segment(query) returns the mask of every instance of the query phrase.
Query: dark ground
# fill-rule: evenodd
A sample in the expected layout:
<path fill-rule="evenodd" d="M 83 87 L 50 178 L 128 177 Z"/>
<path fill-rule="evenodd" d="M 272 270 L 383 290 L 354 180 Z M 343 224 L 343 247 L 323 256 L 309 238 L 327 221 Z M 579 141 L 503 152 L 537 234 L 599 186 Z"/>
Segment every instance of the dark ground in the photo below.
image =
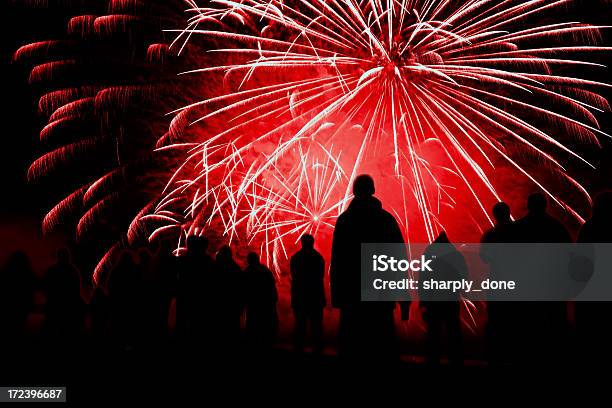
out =
<path fill-rule="evenodd" d="M 31 354 L 23 356 L 15 366 L 4 365 L 2 372 L 4 378 L 9 372 L 10 382 L 0 378 L 2 384 L 67 386 L 68 403 L 72 406 L 114 405 L 150 403 L 159 406 L 185 405 L 190 406 L 230 406 L 234 405 L 265 406 L 308 404 L 319 406 L 356 404 L 360 405 L 388 406 L 392 403 L 438 405 L 441 401 L 454 404 L 496 406 L 500 403 L 534 404 L 540 401 L 549 405 L 560 397 L 567 403 L 572 396 L 580 398 L 581 406 L 589 406 L 588 402 L 605 394 L 605 378 L 595 370 L 536 368 L 491 369 L 472 367 L 459 371 L 446 367 L 432 371 L 421 365 L 403 363 L 393 367 L 342 366 L 333 355 L 316 359 L 311 356 L 299 357 L 287 351 L 277 350 L 264 358 L 246 360 L 237 355 L 231 360 L 218 361 L 170 352 L 96 354 L 95 358 L 90 358 L 92 351 L 88 350 L 79 358 L 66 360 L 58 355 L 54 357 Z"/>

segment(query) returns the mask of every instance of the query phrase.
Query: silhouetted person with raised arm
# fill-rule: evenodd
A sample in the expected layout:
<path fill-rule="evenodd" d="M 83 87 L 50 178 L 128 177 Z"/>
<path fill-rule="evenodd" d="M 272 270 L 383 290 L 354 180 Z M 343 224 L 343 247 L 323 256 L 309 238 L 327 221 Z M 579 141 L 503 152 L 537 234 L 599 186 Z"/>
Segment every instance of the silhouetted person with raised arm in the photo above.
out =
<path fill-rule="evenodd" d="M 320 354 L 322 350 L 322 339 L 323 313 L 326 302 L 324 286 L 324 273 L 325 263 L 323 258 L 314 247 L 314 236 L 306 234 L 301 237 L 302 248 L 292 256 L 290 261 L 291 279 L 291 304 L 295 319 L 294 344 L 296 351 L 303 351 L 308 324 L 310 324 L 311 335 L 314 353 Z"/>
<path fill-rule="evenodd" d="M 523 357 L 529 365 L 539 361 L 551 363 L 559 359 L 568 339 L 568 329 L 567 302 L 535 301 L 533 302 L 521 302 L 517 308 L 517 313 L 521 318 L 523 329 L 519 328 L 523 337 L 519 342 Z M 525 243 L 571 243 L 571 237 L 568 231 L 561 222 L 547 212 L 547 198 L 541 193 L 533 193 L 528 198 L 527 202 L 528 214 L 516 222 L 516 242 Z M 544 258 L 552 255 L 543 255 Z M 520 262 L 515 266 L 520 267 Z M 543 246 L 541 250 L 547 250 Z"/>
<path fill-rule="evenodd" d="M 612 316 L 612 302 L 579 301 L 575 303 L 575 319 L 579 352 L 582 357 L 586 358 L 588 363 L 593 364 L 610 363 L 612 357 L 609 349 L 612 342 L 612 326 L 609 322 Z M 579 232 L 577 242 L 581 244 L 594 243 L 607 244 L 612 243 L 612 191 L 605 191 L 596 195 L 594 199 L 591 217 L 584 223 Z M 602 245 L 597 250 L 605 250 Z"/>
<path fill-rule="evenodd" d="M 35 277 L 30 265 L 30 261 L 27 255 L 23 251 L 18 251 L 11 254 L 6 263 L 0 271 L 0 326 L 3 334 L 0 337 L 0 343 L 5 343 L 8 345 L 19 345 L 25 333 L 24 328 L 25 321 L 33 306 L 33 298 L 35 287 Z"/>
<path fill-rule="evenodd" d="M 211 331 L 211 323 L 210 319 L 216 312 L 211 295 L 220 290 L 211 283 L 214 265 L 211 257 L 207 254 L 208 244 L 208 238 L 193 235 L 187 238 L 186 254 L 181 258 L 178 279 L 177 308 L 177 328 L 181 336 L 188 341 L 209 342 Z"/>
<path fill-rule="evenodd" d="M 514 242 L 516 238 L 516 227 L 511 218 L 510 206 L 503 202 L 495 204 L 492 211 L 495 222 L 494 226 L 483 234 L 481 241 L 480 254 L 481 259 L 490 266 L 490 279 L 497 280 L 509 279 L 512 272 L 512 266 L 505 262 L 500 254 L 500 244 Z M 513 339 L 517 329 L 515 320 L 517 311 L 513 306 L 512 302 L 498 301 L 490 301 L 487 305 L 488 322 L 486 331 L 488 354 L 489 361 L 493 364 L 508 363 L 516 343 Z"/>
<path fill-rule="evenodd" d="M 272 346 L 276 333 L 278 324 L 277 307 L 278 296 L 275 278 L 273 274 L 267 267 L 260 263 L 259 257 L 256 253 L 252 252 L 247 255 L 247 266 L 245 270 L 246 302 L 246 334 L 249 345 L 256 348 L 265 349 Z"/>
<path fill-rule="evenodd" d="M 361 302 L 361 281 L 360 277 L 361 261 L 361 243 L 404 243 L 401 231 L 394 217 L 382 208 L 381 202 L 374 196 L 375 188 L 373 179 L 368 175 L 360 175 L 355 180 L 353 186 L 354 197 L 346 211 L 339 216 L 335 228 L 333 238 L 330 274 L 331 301 L 333 306 L 340 309 L 339 339 L 339 355 L 344 359 L 356 362 L 381 363 L 399 360 L 399 349 L 395 331 L 394 312 L 397 302 Z M 409 303 L 400 303 L 402 312 L 402 319 L 408 320 Z"/>
<path fill-rule="evenodd" d="M 227 348 L 234 346 L 238 343 L 240 336 L 241 322 L 241 318 L 244 307 L 244 289 L 243 275 L 242 271 L 233 258 L 233 254 L 230 246 L 224 245 L 217 253 L 215 260 L 215 273 L 218 275 L 217 280 L 220 286 L 220 293 L 222 293 L 218 310 L 219 316 L 219 336 L 223 346 Z"/>
<path fill-rule="evenodd" d="M 139 270 L 131 250 L 124 250 L 121 254 L 117 263 L 111 272 L 109 279 L 109 289 L 110 311 L 111 321 L 110 325 L 112 337 L 117 346 L 126 349 L 131 349 L 135 346 L 137 331 L 139 306 L 138 302 L 140 297 L 138 295 L 140 280 Z"/>
<path fill-rule="evenodd" d="M 57 253 L 57 259 L 55 264 L 49 268 L 44 278 L 44 285 L 47 297 L 46 310 L 46 332 L 52 339 L 67 346 L 76 341 L 83 333 L 85 306 L 81 296 L 81 277 L 79 271 L 71 262 L 69 249 L 61 248 Z"/>
<path fill-rule="evenodd" d="M 463 338 L 461 330 L 460 312 L 461 308 L 461 298 L 460 293 L 447 290 L 424 290 L 422 285 L 419 293 L 421 298 L 420 307 L 423 313 L 423 319 L 427 326 L 426 345 L 426 364 L 435 366 L 440 363 L 443 335 L 445 330 L 448 346 L 448 355 L 451 366 L 463 366 Z M 432 259 L 431 266 L 432 272 L 421 272 L 419 278 L 420 282 L 430 279 L 441 281 L 459 281 L 468 277 L 466 261 L 463 256 L 450 241 L 443 231 L 425 251 L 426 259 Z"/>

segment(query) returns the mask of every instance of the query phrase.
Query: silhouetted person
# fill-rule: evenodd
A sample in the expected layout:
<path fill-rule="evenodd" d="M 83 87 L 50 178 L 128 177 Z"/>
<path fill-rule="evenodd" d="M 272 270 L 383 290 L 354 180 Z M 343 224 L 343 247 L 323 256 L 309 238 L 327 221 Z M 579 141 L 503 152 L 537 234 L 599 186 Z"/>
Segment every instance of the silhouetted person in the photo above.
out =
<path fill-rule="evenodd" d="M 302 248 L 291 257 L 290 264 L 292 282 L 291 283 L 291 303 L 295 320 L 294 343 L 296 351 L 303 351 L 308 324 L 310 323 L 313 351 L 318 354 L 322 351 L 322 339 L 323 313 L 326 302 L 324 287 L 324 271 L 325 263 L 323 257 L 314 249 L 314 236 L 306 234 L 301 237 Z"/>
<path fill-rule="evenodd" d="M 495 203 L 492 211 L 495 222 L 494 227 L 485 232 L 481 240 L 480 254 L 482 261 L 490 265 L 490 280 L 506 280 L 511 276 L 512 268 L 500 255 L 500 251 L 505 249 L 498 244 L 515 242 L 516 227 L 511 218 L 510 207 L 504 202 Z M 517 330 L 516 324 L 517 312 L 512 302 L 498 301 L 490 301 L 487 305 L 488 322 L 486 331 L 488 347 L 488 356 L 491 363 L 496 364 L 509 362 L 516 343 L 513 339 Z"/>
<path fill-rule="evenodd" d="M 120 256 L 118 263 L 111 272 L 109 279 L 109 287 L 111 326 L 111 333 L 115 343 L 122 348 L 134 348 L 136 341 L 139 312 L 139 294 L 140 274 L 132 252 L 126 249 Z"/>
<path fill-rule="evenodd" d="M 598 194 L 594 198 L 591 218 L 584 223 L 579 232 L 577 242 L 584 243 L 612 243 L 612 191 L 606 191 Z"/>
<path fill-rule="evenodd" d="M 11 255 L 6 263 L 0 272 L 0 324 L 2 328 L 2 335 L 0 341 L 9 344 L 14 344 L 20 341 L 24 334 L 24 324 L 26 319 L 32 308 L 35 285 L 35 279 L 28 256 L 23 251 L 17 251 Z"/>
<path fill-rule="evenodd" d="M 579 353 L 591 363 L 600 364 L 604 361 L 609 363 L 612 358 L 609 348 L 612 343 L 612 326 L 609 322 L 612 315 L 612 302 L 597 302 L 581 301 L 575 303 L 575 316 Z M 592 243 L 612 243 L 612 191 L 606 191 L 596 195 L 593 205 L 591 218 L 584 223 L 579 232 L 577 242 L 581 244 Z"/>
<path fill-rule="evenodd" d="M 247 262 L 248 266 L 245 270 L 246 292 L 246 331 L 247 339 L 250 345 L 259 348 L 269 348 L 273 343 L 278 324 L 277 309 L 276 307 L 278 299 L 275 277 L 267 267 L 260 263 L 259 256 L 255 253 L 250 252 L 247 257 Z"/>
<path fill-rule="evenodd" d="M 104 346 L 109 334 L 110 310 L 110 305 L 108 296 L 102 287 L 95 287 L 89 304 L 89 311 L 91 319 L 91 334 L 95 346 Z"/>
<path fill-rule="evenodd" d="M 85 313 L 84 304 L 81 295 L 81 275 L 70 259 L 70 251 L 66 248 L 62 248 L 57 253 L 56 263 L 50 267 L 45 276 L 44 283 L 47 297 L 46 310 L 46 333 L 53 339 L 62 342 L 75 342 L 83 333 L 84 317 Z"/>
<path fill-rule="evenodd" d="M 494 221 L 494 227 L 493 227 L 485 232 L 481 240 L 482 243 L 509 243 L 514 242 L 516 233 L 516 227 L 511 219 L 510 208 L 505 202 L 500 202 L 495 204 L 492 210 Z M 481 255 L 486 257 L 486 253 Z"/>
<path fill-rule="evenodd" d="M 447 290 L 423 290 L 421 285 L 420 293 L 421 297 L 420 306 L 423 312 L 423 319 L 427 326 L 426 345 L 426 362 L 430 365 L 438 365 L 440 361 L 444 329 L 446 334 L 448 349 L 448 355 L 451 365 L 460 367 L 463 363 L 463 341 L 460 318 L 461 300 L 460 293 Z M 420 273 L 420 282 L 431 278 L 441 281 L 457 281 L 468 278 L 466 261 L 463 256 L 449 240 L 445 232 L 442 232 L 425 251 L 426 259 L 432 259 L 431 266 L 432 272 L 424 272 L 430 275 L 425 277 L 424 273 Z"/>
<path fill-rule="evenodd" d="M 241 319 L 244 308 L 244 286 L 242 270 L 234 260 L 231 248 L 227 244 L 218 251 L 215 260 L 215 271 L 219 287 L 225 289 L 220 291 L 222 295 L 218 309 L 219 317 L 219 336 L 223 346 L 229 347 L 237 344 L 240 337 L 241 323 Z"/>
<path fill-rule="evenodd" d="M 164 339 L 167 326 L 167 316 L 162 315 L 164 313 L 161 296 L 163 290 L 161 276 L 153 255 L 148 248 L 140 248 L 138 251 L 138 267 L 140 276 L 139 304 L 139 342 L 144 346 L 153 346 L 160 343 Z"/>
<path fill-rule="evenodd" d="M 156 312 L 155 327 L 162 339 L 169 337 L 169 317 L 172 300 L 176 295 L 177 285 L 178 259 L 173 253 L 172 241 L 168 239 L 164 239 L 159 242 L 159 247 L 152 260 L 152 269 L 155 285 L 154 305 Z"/>
<path fill-rule="evenodd" d="M 521 316 L 521 324 L 524 328 L 520 330 L 523 337 L 520 342 L 524 358 L 531 364 L 540 360 L 549 363 L 561 357 L 562 349 L 566 344 L 569 330 L 567 312 L 567 302 L 521 302 L 517 308 L 517 314 Z M 560 221 L 547 213 L 547 201 L 545 196 L 539 192 L 529 195 L 527 204 L 528 214 L 516 222 L 516 242 L 527 243 L 571 243 L 571 237 L 567 230 Z M 516 267 L 521 267 L 519 262 Z"/>
<path fill-rule="evenodd" d="M 215 325 L 211 320 L 215 318 L 216 310 L 212 297 L 221 290 L 211 282 L 214 274 L 213 270 L 214 266 L 211 257 L 207 254 L 208 244 L 208 239 L 197 236 L 190 236 L 187 240 L 187 248 L 186 253 L 180 260 L 180 265 L 178 277 L 177 308 L 177 329 L 180 336 L 190 341 L 209 342 L 212 330 Z"/>
<path fill-rule="evenodd" d="M 540 193 L 534 193 L 529 196 L 527 205 L 528 209 L 528 214 L 516 222 L 516 231 L 518 242 L 533 243 L 567 243 L 571 242 L 571 237 L 569 233 L 562 223 L 551 215 L 547 213 L 547 201 L 545 196 Z"/>
<path fill-rule="evenodd" d="M 339 353 L 342 358 L 356 361 L 379 362 L 388 362 L 399 358 L 399 349 L 395 332 L 394 313 L 396 302 L 361 302 L 361 281 L 360 277 L 361 261 L 361 243 L 404 243 L 401 231 L 394 217 L 382 208 L 381 202 L 373 196 L 375 192 L 373 179 L 367 175 L 360 175 L 355 180 L 353 186 L 354 197 L 346 211 L 339 216 L 335 228 L 333 238 L 330 274 L 331 301 L 333 306 L 340 309 L 339 342 Z M 409 303 L 401 303 L 402 319 L 408 319 Z"/>

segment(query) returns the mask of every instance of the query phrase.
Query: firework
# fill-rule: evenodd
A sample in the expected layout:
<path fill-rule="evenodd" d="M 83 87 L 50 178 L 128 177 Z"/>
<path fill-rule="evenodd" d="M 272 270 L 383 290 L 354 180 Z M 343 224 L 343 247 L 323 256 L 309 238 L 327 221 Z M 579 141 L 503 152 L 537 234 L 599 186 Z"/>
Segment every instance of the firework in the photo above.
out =
<path fill-rule="evenodd" d="M 75 225 L 79 239 L 93 234 L 100 245 L 112 248 L 99 264 L 96 274 L 102 273 L 117 250 L 144 237 L 153 240 L 168 235 L 178 238 L 178 253 L 189 234 L 205 234 L 219 240 L 258 249 L 278 272 L 303 232 L 315 233 L 318 245 L 327 256 L 335 218 L 351 200 L 351 183 L 358 173 L 372 173 L 377 183 L 377 195 L 399 221 L 409 242 L 429 242 L 443 229 L 456 241 L 475 240 L 490 221 L 486 210 L 501 197 L 509 201 L 519 185 L 543 190 L 560 211 L 579 223 L 589 197 L 575 176 L 594 167 L 586 153 L 607 135 L 599 129 L 596 114 L 610 107 L 598 91 L 607 84 L 587 79 L 590 72 L 601 68 L 592 56 L 610 48 L 601 46 L 600 27 L 562 20 L 572 1 L 421 0 L 151 1 L 111 0 L 102 5 L 66 0 L 61 3 L 81 14 L 69 19 L 67 38 L 25 45 L 15 55 L 16 61 L 36 60 L 29 81 L 45 87 L 38 107 L 50 118 L 40 137 L 52 149 L 33 164 L 28 175 L 37 180 L 70 165 L 79 170 L 100 165 L 70 185 L 72 193 L 62 198 L 43 221 L 46 231 L 67 222 L 71 214 L 78 215 Z M 115 227 L 108 240 L 102 240 L 96 225 L 114 218 Z M 82 131 L 82 122 L 100 124 L 96 132 Z M 99 78 L 96 74 L 119 71 Z"/>
<path fill-rule="evenodd" d="M 186 236 L 195 229 L 222 230 L 227 240 L 242 239 L 264 251 L 272 264 L 279 265 L 287 256 L 287 249 L 304 231 L 324 235 L 351 198 L 350 183 L 358 173 L 371 173 L 378 182 L 378 195 L 400 221 L 408 241 L 429 243 L 441 230 L 452 229 L 458 214 L 478 228 L 490 222 L 486 210 L 510 188 L 496 180 L 497 170 L 511 171 L 517 181 L 542 189 L 558 207 L 581 222 L 580 213 L 559 194 L 567 188 L 589 200 L 585 190 L 570 174 L 568 166 L 593 166 L 575 147 L 596 145 L 603 135 L 594 113 L 610 109 L 596 89 L 607 84 L 563 75 L 560 68 L 595 69 L 600 65 L 589 60 L 590 54 L 609 49 L 597 45 L 600 27 L 573 22 L 538 24 L 542 15 L 553 15 L 569 1 L 452 1 L 444 0 L 232 1 L 187 1 L 191 16 L 185 29 L 178 30 L 172 48 L 182 52 L 192 43 L 216 57 L 185 73 L 197 84 L 216 83 L 200 88 L 204 98 L 172 112 L 175 117 L 169 134 L 197 134 L 189 141 L 164 139 L 158 150 L 185 152 L 149 218 L 157 221 L 164 231 L 176 229 Z"/>

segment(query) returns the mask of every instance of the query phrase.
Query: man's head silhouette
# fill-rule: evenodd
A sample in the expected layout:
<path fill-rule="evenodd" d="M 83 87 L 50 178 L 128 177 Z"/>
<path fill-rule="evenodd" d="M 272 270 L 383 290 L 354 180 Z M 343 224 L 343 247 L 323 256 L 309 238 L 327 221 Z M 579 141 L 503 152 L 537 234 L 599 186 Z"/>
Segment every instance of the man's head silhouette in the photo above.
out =
<path fill-rule="evenodd" d="M 161 254 L 168 254 L 173 252 L 173 242 L 169 238 L 165 238 L 161 240 L 160 241 L 159 246 Z"/>
<path fill-rule="evenodd" d="M 450 241 L 445 231 L 442 231 L 436 238 L 433 242 L 433 243 L 438 244 L 446 244 L 450 243 Z"/>
<path fill-rule="evenodd" d="M 315 240 L 313 236 L 309 234 L 304 234 L 301 238 L 301 242 L 302 248 L 307 249 L 311 249 L 315 246 L 314 245 Z"/>
<path fill-rule="evenodd" d="M 194 235 L 192 235 L 187 238 L 187 251 L 192 254 L 201 254 L 205 253 L 208 248 L 209 242 L 207 238 L 205 237 Z"/>
<path fill-rule="evenodd" d="M 217 254 L 217 259 L 220 260 L 226 261 L 232 259 L 232 251 L 230 246 L 228 245 L 223 245 L 219 250 Z"/>
<path fill-rule="evenodd" d="M 189 252 L 193 252 L 198 248 L 199 244 L 199 237 L 195 235 L 191 235 L 187 237 L 186 243 L 187 249 Z"/>
<path fill-rule="evenodd" d="M 375 191 L 374 181 L 371 176 L 367 175 L 368 174 L 364 174 L 356 177 L 353 184 L 353 193 L 355 197 L 361 198 L 368 197 L 374 195 Z"/>
<path fill-rule="evenodd" d="M 501 224 L 506 223 L 510 221 L 510 207 L 504 202 L 500 202 L 495 204 L 493 208 L 492 212 L 497 224 Z"/>
<path fill-rule="evenodd" d="M 247 262 L 249 266 L 255 266 L 260 264 L 258 263 L 260 263 L 258 254 L 254 252 L 250 252 L 247 256 Z"/>
<path fill-rule="evenodd" d="M 535 214 L 540 215 L 545 213 L 547 205 L 547 201 L 545 196 L 541 193 L 532 193 L 528 198 L 527 206 L 529 214 Z"/>

